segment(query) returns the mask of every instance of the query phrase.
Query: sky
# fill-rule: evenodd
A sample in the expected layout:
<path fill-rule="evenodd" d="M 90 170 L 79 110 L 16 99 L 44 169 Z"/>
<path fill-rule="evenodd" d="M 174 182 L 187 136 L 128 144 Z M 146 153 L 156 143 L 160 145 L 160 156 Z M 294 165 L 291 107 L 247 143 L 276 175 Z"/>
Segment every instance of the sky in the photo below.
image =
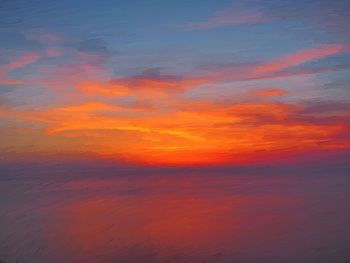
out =
<path fill-rule="evenodd" d="M 240 1 L 218 0 L 160 0 L 98 1 L 2 0 L 0 4 L 0 154 L 2 162 L 31 160 L 44 161 L 57 158 L 67 160 L 107 160 L 117 163 L 175 166 L 190 165 L 234 165 L 262 163 L 274 163 L 294 159 L 302 161 L 326 155 L 341 156 L 350 151 L 350 52 L 349 23 L 350 2 L 334 0 L 293 0 L 252 0 Z"/>

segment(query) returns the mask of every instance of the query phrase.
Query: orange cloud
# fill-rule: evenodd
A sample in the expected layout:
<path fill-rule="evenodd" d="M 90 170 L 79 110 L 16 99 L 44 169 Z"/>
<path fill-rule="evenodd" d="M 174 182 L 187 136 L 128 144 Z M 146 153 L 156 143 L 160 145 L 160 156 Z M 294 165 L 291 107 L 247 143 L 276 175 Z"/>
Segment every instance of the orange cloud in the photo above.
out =
<path fill-rule="evenodd" d="M 129 77 L 131 78 L 116 79 L 109 81 L 104 82 L 98 81 L 82 82 L 77 85 L 78 90 L 82 91 L 85 94 L 91 96 L 117 97 L 124 96 L 133 96 L 145 98 L 154 98 L 159 96 L 170 95 L 180 92 L 184 92 L 186 90 L 208 82 L 207 78 L 196 77 L 192 78 L 175 80 L 171 80 L 151 78 L 147 78 Z"/>
<path fill-rule="evenodd" d="M 253 91 L 249 93 L 250 95 L 258 97 L 269 97 L 282 96 L 287 94 L 288 92 L 288 91 L 281 89 L 277 89 L 269 88 L 271 89 L 266 88 L 268 89 L 262 89 Z"/>
<path fill-rule="evenodd" d="M 85 143 L 84 149 L 99 155 L 123 161 L 154 164 L 181 164 L 236 163 L 251 161 L 263 151 L 266 155 L 287 149 L 306 150 L 331 147 L 336 142 L 332 138 L 335 134 L 343 132 L 347 129 L 341 122 L 331 123 L 327 122 L 321 123 L 305 121 L 298 116 L 303 116 L 303 104 L 263 103 L 217 103 L 206 101 L 185 103 L 179 110 L 174 110 L 125 108 L 117 105 L 95 102 L 72 105 L 40 111 L 24 112 L 22 118 L 33 121 L 44 123 L 47 128 L 44 136 L 55 137 L 65 137 Z M 343 142 L 339 141 L 336 147 L 349 147 Z"/>

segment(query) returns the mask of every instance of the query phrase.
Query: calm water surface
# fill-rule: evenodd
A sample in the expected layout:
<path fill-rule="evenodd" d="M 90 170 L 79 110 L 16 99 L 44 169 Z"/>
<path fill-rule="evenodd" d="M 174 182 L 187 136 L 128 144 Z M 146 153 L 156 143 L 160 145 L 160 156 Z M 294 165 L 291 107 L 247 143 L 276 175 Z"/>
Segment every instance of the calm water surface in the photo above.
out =
<path fill-rule="evenodd" d="M 316 173 L 301 176 L 280 174 L 276 175 L 247 175 L 191 172 L 165 173 L 152 175 L 115 173 L 107 176 L 96 173 L 95 175 L 61 176 L 56 175 L 12 177 L 3 177 L 0 186 L 0 255 L 3 262 L 34 263 L 91 262 L 152 263 L 175 262 L 203 263 L 226 262 L 350 262 L 350 176 L 324 173 Z"/>

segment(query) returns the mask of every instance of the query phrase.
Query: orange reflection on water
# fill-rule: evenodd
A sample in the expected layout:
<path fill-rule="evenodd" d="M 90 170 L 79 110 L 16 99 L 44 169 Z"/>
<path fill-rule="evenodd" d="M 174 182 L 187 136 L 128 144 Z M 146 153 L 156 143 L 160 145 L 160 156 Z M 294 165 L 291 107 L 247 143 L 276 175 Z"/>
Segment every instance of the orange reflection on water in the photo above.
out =
<path fill-rule="evenodd" d="M 193 178 L 189 179 L 174 177 L 163 179 L 156 177 L 150 177 L 146 179 L 129 180 L 124 179 L 112 180 L 86 180 L 65 185 L 65 189 L 81 192 L 88 189 L 89 195 L 81 195 L 68 201 L 54 211 L 50 236 L 55 247 L 63 248 L 76 263 L 93 258 L 100 258 L 102 263 L 106 260 L 114 259 L 118 262 L 137 262 L 138 257 L 150 257 L 143 262 L 166 262 L 172 258 L 184 258 L 196 262 L 207 258 L 217 253 L 221 255 L 240 253 L 247 246 L 259 248 L 263 246 L 279 246 L 278 242 L 294 232 L 295 223 L 300 215 L 290 212 L 301 203 L 301 199 L 271 194 L 242 193 L 242 189 L 253 187 L 266 187 L 266 183 L 255 179 L 247 184 L 238 178 L 234 179 L 227 177 L 211 180 L 207 178 Z"/>

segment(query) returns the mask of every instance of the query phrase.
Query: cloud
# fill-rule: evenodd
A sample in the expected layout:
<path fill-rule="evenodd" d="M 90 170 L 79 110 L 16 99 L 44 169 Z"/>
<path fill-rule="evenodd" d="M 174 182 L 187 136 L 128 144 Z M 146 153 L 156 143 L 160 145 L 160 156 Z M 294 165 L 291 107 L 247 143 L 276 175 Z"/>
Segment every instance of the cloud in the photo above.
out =
<path fill-rule="evenodd" d="M 296 53 L 282 58 L 271 62 L 264 63 L 254 68 L 254 72 L 258 74 L 264 74 L 276 72 L 281 71 L 287 68 L 293 67 L 306 62 L 309 61 L 322 58 L 344 52 L 350 52 L 350 46 L 344 45 L 328 45 L 322 47 L 301 51 Z"/>
<path fill-rule="evenodd" d="M 205 74 L 191 74 L 180 76 L 181 75 L 162 74 L 158 68 L 148 69 L 139 74 L 109 80 L 99 81 L 82 81 L 75 86 L 84 94 L 88 96 L 99 96 L 113 98 L 128 96 L 136 97 L 140 99 L 149 99 L 170 96 L 176 96 L 189 90 L 197 88 L 203 85 L 208 85 L 223 82 L 248 81 L 266 79 L 273 79 L 312 74 L 348 69 L 340 67 L 321 67 L 317 68 L 297 67 L 303 63 L 349 51 L 348 46 L 342 45 L 327 45 L 311 49 L 299 51 L 293 54 L 277 59 L 273 59 L 263 62 L 236 64 L 232 66 L 227 64 L 219 65 L 203 66 L 199 68 L 201 71 L 205 70 Z M 261 92 L 259 96 L 272 96 L 283 95 L 284 91 L 266 90 L 265 92 Z"/>
<path fill-rule="evenodd" d="M 204 67 L 206 70 L 206 78 L 208 82 L 233 81 L 244 81 L 264 79 L 271 79 L 288 77 L 293 76 L 305 75 L 336 71 L 344 70 L 350 68 L 347 66 L 315 67 L 299 67 L 304 63 L 328 57 L 333 55 L 350 52 L 350 48 L 348 45 L 336 44 L 332 44 L 330 45 L 325 45 L 311 49 L 302 50 L 278 59 L 272 59 L 261 62 L 236 64 L 213 65 Z M 203 69 L 202 65 L 199 69 Z"/>
<path fill-rule="evenodd" d="M 336 37 L 338 40 L 349 41 L 348 26 L 350 22 L 349 14 L 350 6 L 349 1 L 335 0 L 303 1 L 280 1 L 276 2 L 270 1 L 247 1 L 234 1 L 233 5 L 214 13 L 206 20 L 186 24 L 182 28 L 186 30 L 200 30 L 216 28 L 225 26 L 242 25 L 249 25 L 266 23 L 270 22 L 279 23 L 300 22 L 308 26 L 304 27 L 313 31 L 323 31 L 328 33 L 332 38 Z M 305 32 L 300 30 L 302 34 Z M 294 32 L 298 33 L 299 30 Z"/>
<path fill-rule="evenodd" d="M 269 97 L 282 96 L 288 94 L 288 91 L 282 89 L 266 88 L 264 89 L 255 90 L 251 92 L 250 91 L 250 95 L 258 97 L 263 97 L 261 98 Z"/>
<path fill-rule="evenodd" d="M 145 99 L 146 98 L 150 99 L 165 96 L 173 96 L 177 94 L 182 93 L 187 90 L 208 82 L 207 77 L 184 76 L 164 74 L 160 73 L 159 69 L 150 69 L 141 73 L 127 77 L 117 78 L 102 82 L 95 81 L 87 82 L 82 82 L 77 85 L 78 89 L 86 95 L 91 96 L 119 97 L 122 96 L 134 96 Z"/>
<path fill-rule="evenodd" d="M 18 58 L 11 61 L 7 64 L 0 65 L 0 83 L 2 84 L 11 85 L 20 84 L 24 82 L 21 80 L 8 79 L 8 74 L 13 70 L 20 68 L 22 68 L 39 60 L 41 56 L 37 53 L 27 53 Z"/>
<path fill-rule="evenodd" d="M 258 10 L 246 9 L 232 7 L 216 12 L 212 17 L 205 21 L 200 22 L 190 23 L 183 27 L 187 30 L 196 30 L 209 29 L 226 26 L 233 25 L 243 25 L 258 24 L 263 23 L 269 21 L 269 20 L 262 12 Z"/>
<path fill-rule="evenodd" d="M 345 149 L 350 146 L 348 132 L 350 128 L 347 124 L 349 111 L 346 105 L 335 112 L 334 108 L 336 104 L 331 102 L 322 102 L 316 105 L 309 102 L 295 103 L 269 102 L 238 102 L 207 100 L 200 100 L 181 100 L 172 110 L 135 108 L 131 108 L 95 101 L 37 110 L 7 111 L 6 116 L 12 115 L 21 120 L 44 124 L 43 136 L 52 138 L 60 142 L 59 138 L 67 138 L 76 144 L 82 143 L 86 152 L 92 152 L 101 156 L 113 156 L 120 161 L 122 155 L 124 160 L 151 163 L 173 164 L 184 163 L 190 164 L 201 163 L 238 163 L 258 156 L 265 151 L 266 158 L 280 151 L 308 151 L 324 149 Z M 316 109 L 322 105 L 329 105 L 321 112 Z"/>

